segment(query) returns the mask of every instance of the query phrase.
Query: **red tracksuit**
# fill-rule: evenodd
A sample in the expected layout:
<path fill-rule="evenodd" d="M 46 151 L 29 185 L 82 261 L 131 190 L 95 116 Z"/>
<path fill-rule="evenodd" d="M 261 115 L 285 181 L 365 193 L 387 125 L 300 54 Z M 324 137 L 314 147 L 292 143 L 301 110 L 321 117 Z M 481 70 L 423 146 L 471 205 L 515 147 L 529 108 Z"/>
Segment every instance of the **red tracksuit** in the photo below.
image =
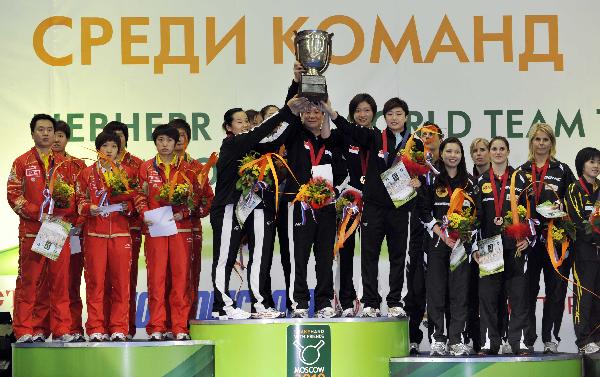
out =
<path fill-rule="evenodd" d="M 81 253 L 71 254 L 69 266 L 69 293 L 71 320 L 71 328 L 69 333 L 74 334 L 83 334 L 82 319 L 82 312 L 83 304 L 80 293 L 81 283 L 84 262 L 83 249 Z M 50 334 L 50 309 L 49 300 L 50 282 L 46 273 L 42 275 L 42 283 L 38 287 L 34 311 L 34 334 L 43 333 L 47 338 Z M 70 160 L 70 164 L 69 169 L 73 178 L 73 182 L 76 182 L 77 178 L 81 172 L 86 166 L 84 161 L 65 153 L 65 157 Z M 74 226 L 82 227 L 85 217 L 78 216 Z M 83 232 L 79 238 L 82 241 Z"/>
<path fill-rule="evenodd" d="M 95 333 L 120 333 L 127 334 L 129 329 L 129 282 L 131 259 L 131 238 L 129 232 L 129 218 L 124 212 L 113 212 L 105 216 L 100 215 L 92 216 L 90 212 L 90 205 L 99 206 L 107 190 L 101 169 L 97 162 L 83 170 L 77 182 L 78 202 L 78 210 L 81 215 L 86 216 L 86 222 L 84 238 L 85 252 L 84 258 L 88 317 L 86 324 L 86 331 L 88 335 Z M 107 280 L 111 287 L 110 296 L 111 306 L 107 329 L 104 310 Z M 121 198 L 112 199 L 109 193 L 106 197 L 108 204 L 117 204 L 125 200 L 129 206 L 128 214 L 132 212 L 133 204 L 133 199 Z M 128 167 L 120 166 L 131 180 L 135 181 L 135 174 Z"/>
<path fill-rule="evenodd" d="M 190 308 L 189 287 L 190 256 L 192 248 L 192 226 L 191 215 L 194 209 L 183 205 L 173 206 L 173 214 L 179 213 L 183 214 L 183 219 L 176 222 L 178 233 L 174 235 L 161 237 L 150 237 L 145 226 L 144 231 L 146 236 L 145 247 L 150 318 L 146 328 L 148 334 L 171 331 L 175 334 L 188 333 L 187 321 Z M 139 169 L 140 194 L 136 199 L 136 209 L 142 218 L 146 211 L 169 205 L 159 199 L 160 190 L 164 183 L 174 179 L 177 171 L 178 173 L 176 184 L 185 183 L 184 174 L 190 183 L 195 185 L 196 179 L 190 166 L 185 160 L 181 160 L 177 165 L 172 165 L 167 178 L 164 164 L 158 163 L 156 157 L 143 163 Z M 168 301 L 165 294 L 168 281 L 170 288 Z M 167 324 L 167 305 L 170 312 L 170 325 Z"/>
<path fill-rule="evenodd" d="M 69 333 L 71 322 L 69 307 L 68 280 L 70 249 L 68 240 L 56 262 L 30 250 L 41 225 L 39 220 L 44 199 L 43 191 L 48 187 L 52 174 L 56 170 L 55 177 L 60 179 L 69 184 L 73 184 L 68 162 L 63 164 L 66 158 L 57 154 L 50 154 L 47 170 L 36 148 L 32 148 L 13 162 L 7 185 L 7 196 L 10 207 L 20 216 L 19 231 L 19 271 L 16 282 L 14 303 L 13 328 L 17 338 L 27 334 L 33 334 L 34 320 L 33 314 L 36 295 L 36 288 L 40 284 L 42 271 L 47 270 L 50 283 L 49 289 L 50 311 L 50 328 L 52 333 L 56 338 Z M 53 214 L 71 222 L 75 220 L 75 201 L 73 197 L 69 207 L 64 209 L 54 208 Z M 48 213 L 48 205 L 42 211 Z"/>
<path fill-rule="evenodd" d="M 132 256 L 131 260 L 130 277 L 129 310 L 129 336 L 134 337 L 136 333 L 136 311 L 137 307 L 136 302 L 138 270 L 138 262 L 142 239 L 142 221 L 136 210 L 129 218 L 129 226 L 131 238 L 131 252 Z M 117 164 L 128 168 L 137 175 L 139 168 L 144 161 L 126 151 Z M 111 308 L 110 292 L 111 288 L 110 284 L 105 285 L 105 319 L 108 320 L 110 316 Z M 104 325 L 108 328 L 108 322 Z"/>
<path fill-rule="evenodd" d="M 198 296 L 201 268 L 202 234 L 202 228 L 201 219 L 209 215 L 212 200 L 214 197 L 214 193 L 208 182 L 202 188 L 198 188 L 195 194 L 198 198 L 198 206 L 192 217 L 193 248 L 191 253 L 190 280 L 190 293 L 191 305 L 189 319 L 193 320 L 197 319 L 198 301 Z M 199 161 L 192 158 L 186 152 L 185 159 L 190 165 L 195 177 L 199 174 L 203 166 Z"/>

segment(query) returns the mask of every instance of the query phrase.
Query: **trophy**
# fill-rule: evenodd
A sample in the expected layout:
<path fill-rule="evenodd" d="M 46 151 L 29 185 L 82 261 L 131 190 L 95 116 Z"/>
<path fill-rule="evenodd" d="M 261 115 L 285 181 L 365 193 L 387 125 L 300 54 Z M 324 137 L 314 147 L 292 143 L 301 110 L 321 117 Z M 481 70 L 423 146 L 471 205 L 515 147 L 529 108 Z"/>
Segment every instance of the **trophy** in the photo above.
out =
<path fill-rule="evenodd" d="M 322 100 L 326 101 L 328 97 L 325 77 L 322 75 L 328 67 L 331 59 L 332 51 L 332 38 L 334 34 L 321 30 L 302 30 L 304 31 L 294 32 L 295 36 L 294 40 L 296 60 L 301 63 L 306 72 L 302 73 L 299 85 L 299 96 L 305 97 L 311 101 L 317 103 Z"/>

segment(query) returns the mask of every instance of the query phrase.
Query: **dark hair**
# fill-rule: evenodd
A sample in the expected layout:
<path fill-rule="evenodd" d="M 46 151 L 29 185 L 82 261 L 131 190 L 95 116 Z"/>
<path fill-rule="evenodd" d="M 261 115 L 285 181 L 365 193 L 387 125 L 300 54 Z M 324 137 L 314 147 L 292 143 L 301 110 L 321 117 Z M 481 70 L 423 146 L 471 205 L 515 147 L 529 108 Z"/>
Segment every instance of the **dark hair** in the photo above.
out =
<path fill-rule="evenodd" d="M 275 105 L 265 105 L 260 111 L 260 113 L 263 118 L 264 119 L 268 110 L 273 107 L 279 110 L 279 107 Z"/>
<path fill-rule="evenodd" d="M 365 102 L 370 106 L 374 117 L 377 112 L 377 106 L 375 101 L 371 95 L 366 93 L 359 93 L 354 96 L 351 100 L 349 104 L 349 111 L 348 116 L 351 122 L 354 122 L 354 114 L 357 108 L 360 103 Z"/>
<path fill-rule="evenodd" d="M 47 114 L 35 114 L 31 120 L 30 123 L 30 127 L 31 133 L 33 133 L 35 129 L 36 122 L 40 120 L 47 120 L 51 122 L 54 128 L 56 125 L 56 121 L 54 118 Z"/>
<path fill-rule="evenodd" d="M 575 159 L 575 166 L 578 177 L 583 177 L 583 168 L 585 163 L 589 161 L 600 157 L 600 150 L 590 147 L 585 147 L 578 152 Z"/>
<path fill-rule="evenodd" d="M 408 118 L 409 113 L 409 109 L 407 103 L 403 100 L 398 98 L 398 97 L 394 97 L 385 102 L 383 109 L 383 114 L 385 117 L 385 114 L 394 108 L 398 107 L 402 108 L 405 113 L 405 114 Z"/>
<path fill-rule="evenodd" d="M 189 124 L 186 120 L 180 118 L 176 118 L 171 120 L 168 124 L 170 126 L 178 130 L 182 128 L 185 132 L 189 142 L 191 139 L 191 128 Z"/>
<path fill-rule="evenodd" d="M 460 146 L 461 154 L 461 159 L 457 167 L 457 177 L 459 181 L 461 186 L 465 187 L 468 182 L 468 174 L 466 166 L 465 155 L 463 146 L 459 139 L 455 137 L 450 137 L 442 141 L 439 148 L 440 161 L 439 168 L 440 173 L 437 177 L 436 182 L 436 187 L 444 187 L 449 186 L 450 178 L 446 170 L 445 165 L 442 160 L 442 153 L 444 149 L 447 144 L 457 144 Z"/>
<path fill-rule="evenodd" d="M 156 141 L 159 136 L 164 135 L 172 139 L 177 142 L 179 139 L 179 133 L 177 129 L 167 124 L 163 124 L 158 126 L 153 130 L 152 135 L 153 141 L 156 145 Z"/>
<path fill-rule="evenodd" d="M 490 149 L 493 142 L 498 140 L 503 142 L 508 150 L 510 150 L 510 145 L 508 140 L 503 136 L 494 136 L 489 142 L 489 148 L 487 149 Z"/>
<path fill-rule="evenodd" d="M 127 146 L 128 138 L 128 126 L 123 123 L 119 121 L 112 121 L 110 122 L 109 122 L 104 126 L 103 131 L 111 132 L 120 131 L 122 132 L 125 138 L 126 143 L 125 146 Z"/>
<path fill-rule="evenodd" d="M 121 142 L 120 137 L 115 134 L 115 133 L 108 131 L 102 131 L 96 136 L 95 143 L 96 150 L 100 150 L 100 147 L 107 142 L 111 141 L 116 143 L 118 147 L 119 153 L 121 150 Z"/>
<path fill-rule="evenodd" d="M 227 134 L 230 134 L 230 130 L 229 132 L 227 129 L 228 124 L 230 126 L 233 120 L 233 114 L 245 111 L 241 108 L 232 108 L 228 110 L 227 110 L 224 115 L 224 121 L 221 127 L 225 130 Z"/>
<path fill-rule="evenodd" d="M 68 140 L 70 140 L 71 134 L 71 130 L 68 124 L 62 120 L 58 120 L 55 125 L 54 128 L 54 132 L 63 132 Z"/>
<path fill-rule="evenodd" d="M 245 112 L 249 120 L 251 121 L 258 115 L 260 115 L 260 112 L 256 110 L 252 109 L 248 109 L 250 110 L 245 110 Z"/>

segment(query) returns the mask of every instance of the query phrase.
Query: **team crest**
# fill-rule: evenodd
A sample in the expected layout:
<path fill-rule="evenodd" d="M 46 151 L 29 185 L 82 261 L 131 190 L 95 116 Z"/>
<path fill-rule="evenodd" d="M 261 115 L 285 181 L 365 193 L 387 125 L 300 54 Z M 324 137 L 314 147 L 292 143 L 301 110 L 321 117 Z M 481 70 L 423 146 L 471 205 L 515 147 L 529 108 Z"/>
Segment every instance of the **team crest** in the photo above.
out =
<path fill-rule="evenodd" d="M 482 186 L 482 192 L 486 194 L 488 194 L 492 192 L 492 190 L 491 183 L 484 183 Z"/>
<path fill-rule="evenodd" d="M 438 187 L 436 190 L 436 195 L 441 198 L 447 197 L 448 196 L 448 192 L 447 188 L 443 187 Z"/>

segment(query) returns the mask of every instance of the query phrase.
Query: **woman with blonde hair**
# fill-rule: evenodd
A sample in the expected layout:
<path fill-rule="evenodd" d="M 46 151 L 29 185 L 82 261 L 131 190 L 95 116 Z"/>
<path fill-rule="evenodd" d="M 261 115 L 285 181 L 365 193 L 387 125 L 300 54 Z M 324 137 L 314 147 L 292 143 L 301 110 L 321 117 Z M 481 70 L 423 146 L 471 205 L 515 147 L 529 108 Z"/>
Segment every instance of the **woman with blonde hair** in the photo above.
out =
<path fill-rule="evenodd" d="M 555 272 L 546 248 L 546 241 L 544 236 L 548 225 L 548 220 L 532 210 L 532 215 L 541 222 L 536 228 L 536 241 L 533 245 L 528 258 L 527 274 L 528 278 L 528 303 L 529 307 L 527 331 L 525 335 L 525 344 L 532 349 L 537 338 L 535 310 L 539 289 L 540 272 L 544 271 L 545 292 L 546 296 L 543 305 L 542 330 L 542 340 L 544 344 L 544 353 L 558 353 L 559 333 L 563 314 L 567 283 Z M 529 197 L 533 210 L 539 204 L 548 201 L 555 202 L 558 196 L 561 207 L 568 186 L 576 180 L 569 166 L 556 159 L 556 139 L 554 131 L 550 125 L 543 123 L 535 123 L 528 132 L 529 144 L 528 160 L 519 169 L 524 171 L 532 186 Z M 568 276 L 571 264 L 571 258 L 567 258 L 558 269 L 563 276 Z"/>
<path fill-rule="evenodd" d="M 490 144 L 488 140 L 484 138 L 476 138 L 471 142 L 470 149 L 470 154 L 474 164 L 473 169 L 473 177 L 477 178 L 484 173 L 489 170 L 490 166 L 489 144 Z"/>

